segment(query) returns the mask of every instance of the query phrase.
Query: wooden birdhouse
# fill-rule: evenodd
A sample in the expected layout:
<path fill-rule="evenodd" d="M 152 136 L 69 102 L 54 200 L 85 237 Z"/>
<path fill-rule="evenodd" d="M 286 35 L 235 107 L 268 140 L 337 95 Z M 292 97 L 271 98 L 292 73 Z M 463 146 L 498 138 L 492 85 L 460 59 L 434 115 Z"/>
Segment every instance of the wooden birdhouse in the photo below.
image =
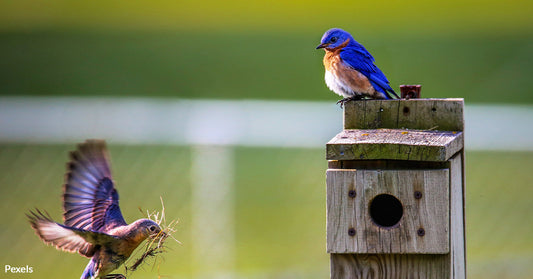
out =
<path fill-rule="evenodd" d="M 331 278 L 465 278 L 464 167 L 464 136 L 463 99 L 404 99 L 398 100 L 366 100 L 347 102 L 344 109 L 344 129 L 327 144 L 327 250 L 331 259 Z"/>

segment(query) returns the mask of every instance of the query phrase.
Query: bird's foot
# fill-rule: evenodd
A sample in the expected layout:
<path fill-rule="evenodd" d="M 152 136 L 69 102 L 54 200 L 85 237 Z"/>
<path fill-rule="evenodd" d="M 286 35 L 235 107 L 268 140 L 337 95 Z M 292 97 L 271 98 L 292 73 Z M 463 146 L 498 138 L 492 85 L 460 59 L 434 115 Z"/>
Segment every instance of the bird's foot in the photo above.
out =
<path fill-rule="evenodd" d="M 126 277 L 124 275 L 120 274 L 109 274 L 105 276 L 105 279 L 126 279 Z"/>
<path fill-rule="evenodd" d="M 344 98 L 338 101 L 337 104 L 341 104 L 340 105 L 341 110 L 347 102 L 352 101 L 359 100 L 363 99 L 363 96 L 359 95 L 355 95 L 353 96 L 349 96 L 351 97 Z"/>
<path fill-rule="evenodd" d="M 351 100 L 351 98 L 344 98 L 340 100 L 335 104 L 339 104 L 341 109 L 343 108 L 345 103 Z"/>

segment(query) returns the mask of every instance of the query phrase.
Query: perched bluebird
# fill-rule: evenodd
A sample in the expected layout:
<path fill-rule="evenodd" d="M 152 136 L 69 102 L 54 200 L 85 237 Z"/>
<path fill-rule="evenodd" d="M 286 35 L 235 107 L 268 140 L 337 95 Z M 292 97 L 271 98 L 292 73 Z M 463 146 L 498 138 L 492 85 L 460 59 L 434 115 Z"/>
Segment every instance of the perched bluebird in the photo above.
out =
<path fill-rule="evenodd" d="M 82 274 L 80 279 L 111 278 L 126 278 L 122 274 L 109 274 L 124 263 L 139 244 L 149 237 L 153 238 L 162 232 L 160 226 L 154 221 L 147 219 L 140 219 L 128 225 L 125 221 L 119 207 L 119 198 L 111 176 L 110 166 L 105 141 L 101 140 L 89 140 L 79 145 L 77 150 L 70 153 L 70 161 L 67 165 L 67 171 L 63 193 L 63 214 L 64 224 L 55 223 L 50 217 L 37 210 L 27 215 L 32 227 L 40 238 L 46 243 L 68 252 L 76 252 L 91 259 Z"/>
<path fill-rule="evenodd" d="M 323 63 L 325 67 L 325 81 L 329 89 L 345 98 L 338 102 L 342 107 L 345 102 L 352 100 L 358 100 L 366 97 L 374 99 L 392 99 L 390 92 L 397 98 L 399 97 L 390 86 L 389 82 L 381 70 L 375 65 L 373 56 L 347 32 L 341 29 L 334 28 L 325 32 L 321 40 L 321 44 L 316 47 L 316 49 L 324 48 L 325 52 Z"/>

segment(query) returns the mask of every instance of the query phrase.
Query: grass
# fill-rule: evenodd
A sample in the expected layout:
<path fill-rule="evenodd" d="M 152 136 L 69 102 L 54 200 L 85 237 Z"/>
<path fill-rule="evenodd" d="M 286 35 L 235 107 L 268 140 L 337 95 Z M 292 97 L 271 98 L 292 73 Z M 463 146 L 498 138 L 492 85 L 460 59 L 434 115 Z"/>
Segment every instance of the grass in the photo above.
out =
<path fill-rule="evenodd" d="M 138 32 L 90 31 L 20 31 L 0 32 L 0 95 L 63 96 L 150 96 L 190 98 L 201 98 L 315 100 L 337 100 L 337 96 L 327 89 L 323 80 L 322 51 L 315 49 L 324 30 L 313 32 L 274 33 L 165 31 Z M 486 33 L 423 35 L 406 33 L 392 34 L 354 34 L 376 57 L 378 66 L 386 73 L 394 89 L 401 84 L 423 84 L 422 97 L 464 97 L 467 103 L 498 103 L 533 104 L 533 96 L 527 88 L 533 87 L 533 82 L 529 77 L 533 72 L 528 62 L 533 60 L 533 33 L 483 35 Z"/>
<path fill-rule="evenodd" d="M 235 195 L 236 269 L 240 278 L 323 278 L 328 276 L 329 261 L 325 249 L 325 175 L 326 163 L 322 149 L 284 149 L 235 147 Z M 533 186 L 529 175 L 533 160 L 533 152 L 467 152 L 467 245 L 469 278 L 528 278 L 533 270 L 530 264 L 533 251 L 533 226 L 529 220 L 533 213 L 530 204 Z M 74 145 L 0 145 L 0 209 L 7 213 L 0 217 L 4 228 L 0 233 L 0 262 L 14 266 L 34 266 L 34 278 L 77 277 L 88 261 L 78 255 L 67 254 L 45 246 L 33 233 L 23 214 L 33 207 L 46 209 L 57 221 L 61 220 L 60 202 L 61 186 L 67 153 Z M 121 199 L 121 206 L 125 219 L 130 222 L 142 217 L 137 207 L 152 210 L 161 208 L 159 195 L 165 200 L 165 213 L 167 219 L 180 219 L 174 235 L 183 245 L 168 240 L 168 250 L 164 255 L 165 260 L 156 265 L 149 261 L 132 274 L 132 278 L 152 278 L 158 275 L 174 278 L 191 278 L 202 268 L 206 268 L 205 263 L 193 262 L 190 200 L 191 190 L 190 171 L 191 153 L 188 147 L 166 146 L 109 145 L 114 176 Z"/>
<path fill-rule="evenodd" d="M 527 152 L 488 152 L 486 153 L 474 153 L 467 158 L 467 203 L 466 207 L 467 221 L 468 257 L 471 269 L 469 274 L 474 278 L 527 278 L 526 274 L 531 274 L 531 265 L 524 263 L 533 261 L 533 240 L 528 236 L 533 235 L 533 228 L 530 221 L 533 212 L 531 201 L 528 197 L 533 186 L 529 173 L 533 163 L 533 152 Z"/>

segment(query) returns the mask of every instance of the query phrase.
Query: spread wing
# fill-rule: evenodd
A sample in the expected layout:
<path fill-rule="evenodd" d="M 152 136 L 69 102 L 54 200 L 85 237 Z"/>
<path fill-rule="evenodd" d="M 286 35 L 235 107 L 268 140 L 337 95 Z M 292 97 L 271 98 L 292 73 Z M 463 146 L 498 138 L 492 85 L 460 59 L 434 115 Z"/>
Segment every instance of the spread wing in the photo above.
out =
<path fill-rule="evenodd" d="M 93 256 L 95 251 L 95 246 L 100 245 L 118 240 L 116 237 L 102 233 L 88 231 L 65 226 L 54 222 L 49 216 L 44 214 L 37 209 L 36 212 L 30 211 L 30 214 L 27 214 L 32 227 L 40 238 L 46 243 L 54 246 L 58 249 L 69 252 L 76 252 L 87 257 Z"/>
<path fill-rule="evenodd" d="M 367 77 L 376 90 L 385 94 L 388 95 L 388 91 L 398 98 L 399 98 L 390 86 L 388 80 L 384 74 L 374 63 L 374 58 L 361 44 L 355 43 L 354 45 L 344 48 L 340 53 L 341 59 L 351 67 L 358 71 Z"/>
<path fill-rule="evenodd" d="M 64 222 L 65 226 L 87 231 L 98 232 L 106 232 L 114 227 L 127 225 L 120 211 L 118 194 L 113 184 L 109 163 L 109 158 L 104 140 L 87 140 L 86 142 L 79 145 L 77 150 L 70 153 L 71 160 L 67 165 L 66 182 L 64 186 L 63 202 L 64 214 Z"/>

